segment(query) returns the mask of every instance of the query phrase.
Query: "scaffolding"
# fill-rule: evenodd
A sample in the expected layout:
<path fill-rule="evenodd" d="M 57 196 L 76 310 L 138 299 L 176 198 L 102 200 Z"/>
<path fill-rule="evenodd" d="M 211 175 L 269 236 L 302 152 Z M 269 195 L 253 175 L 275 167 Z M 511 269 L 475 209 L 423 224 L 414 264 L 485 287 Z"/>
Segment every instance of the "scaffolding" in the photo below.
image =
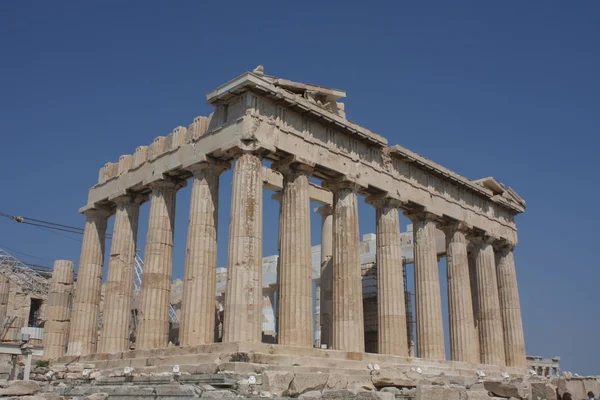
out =
<path fill-rule="evenodd" d="M 5 250 L 0 248 L 0 272 L 25 290 L 42 299 L 46 299 L 48 295 L 50 285 L 49 280 L 38 273 L 21 261 L 9 253 Z"/>
<path fill-rule="evenodd" d="M 139 249 L 135 256 L 135 262 L 134 285 L 134 291 L 135 295 L 139 298 L 142 284 L 143 276 L 143 271 L 144 263 L 142 258 L 139 254 Z M 169 322 L 172 324 L 179 324 L 175 309 L 170 303 L 169 308 Z M 134 320 L 134 326 L 137 326 L 137 314 L 134 310 L 132 316 Z"/>

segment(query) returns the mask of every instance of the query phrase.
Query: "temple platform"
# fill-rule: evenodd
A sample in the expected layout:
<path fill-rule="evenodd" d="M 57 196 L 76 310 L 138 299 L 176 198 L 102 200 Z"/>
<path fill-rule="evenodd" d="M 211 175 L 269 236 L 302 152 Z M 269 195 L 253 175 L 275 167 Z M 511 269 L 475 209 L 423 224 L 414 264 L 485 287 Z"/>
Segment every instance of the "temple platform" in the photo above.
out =
<path fill-rule="evenodd" d="M 134 369 L 133 375 L 145 374 L 173 373 L 173 366 L 179 366 L 179 372 L 183 374 L 224 374 L 228 373 L 245 376 L 262 375 L 267 371 L 297 374 L 318 374 L 343 375 L 356 382 L 370 381 L 375 386 L 413 386 L 401 384 L 405 382 L 418 382 L 421 378 L 430 381 L 436 377 L 446 383 L 461 383 L 478 378 L 477 373 L 483 371 L 486 379 L 504 379 L 507 373 L 512 377 L 522 377 L 528 374 L 526 370 L 515 368 L 473 364 L 452 361 L 402 357 L 369 353 L 361 353 L 311 348 L 305 348 L 259 343 L 217 343 L 186 348 L 176 347 L 148 350 L 138 350 L 109 354 L 94 354 L 82 356 L 63 356 L 53 362 L 51 367 L 75 365 L 97 371 L 105 377 L 122 375 L 124 368 L 129 367 Z"/>

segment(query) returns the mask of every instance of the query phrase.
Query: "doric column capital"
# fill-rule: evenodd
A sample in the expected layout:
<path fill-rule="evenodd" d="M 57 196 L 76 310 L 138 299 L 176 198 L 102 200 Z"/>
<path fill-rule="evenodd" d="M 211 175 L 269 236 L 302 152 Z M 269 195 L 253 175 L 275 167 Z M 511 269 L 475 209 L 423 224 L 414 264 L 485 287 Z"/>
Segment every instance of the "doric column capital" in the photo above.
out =
<path fill-rule="evenodd" d="M 399 208 L 402 206 L 403 202 L 397 199 L 391 197 L 386 193 L 382 193 L 384 194 L 372 195 L 366 197 L 365 201 L 369 204 L 376 208 Z"/>
<path fill-rule="evenodd" d="M 315 164 L 309 161 L 297 156 L 291 156 L 282 159 L 273 163 L 271 168 L 280 172 L 283 176 L 292 175 L 309 175 L 313 172 Z"/>
<path fill-rule="evenodd" d="M 404 211 L 404 215 L 408 218 L 414 223 L 416 221 L 423 221 L 428 222 L 433 221 L 437 221 L 441 218 L 439 216 L 428 211 L 423 206 L 418 208 Z"/>
<path fill-rule="evenodd" d="M 114 202 L 116 206 L 121 206 L 129 204 L 136 204 L 138 205 L 148 201 L 148 195 L 139 193 L 128 193 L 130 194 L 120 195 L 109 199 Z"/>
<path fill-rule="evenodd" d="M 88 219 L 98 220 L 101 219 L 107 219 L 112 215 L 113 211 L 108 208 L 101 207 L 97 208 L 94 208 L 86 210 L 82 212 L 86 217 Z"/>
<path fill-rule="evenodd" d="M 178 190 L 182 188 L 187 186 L 187 181 L 183 180 L 161 179 L 159 179 L 148 183 L 148 187 L 153 191 L 159 191 L 167 189 L 171 189 Z"/>
<path fill-rule="evenodd" d="M 324 217 L 328 216 L 333 215 L 333 207 L 330 205 L 324 205 L 320 207 L 314 209 L 314 211 Z"/>
<path fill-rule="evenodd" d="M 508 253 L 514 251 L 516 244 L 514 243 L 508 242 L 504 240 L 498 240 L 493 243 L 495 249 L 500 252 L 503 253 Z"/>
<path fill-rule="evenodd" d="M 231 168 L 231 164 L 228 162 L 220 160 L 214 158 L 206 157 L 206 159 L 199 163 L 193 164 L 185 168 L 190 171 L 196 178 L 198 174 L 200 174 L 207 170 L 212 170 L 214 173 L 219 174 Z"/>
<path fill-rule="evenodd" d="M 479 246 L 487 244 L 494 244 L 498 239 L 486 232 L 471 230 L 468 234 L 467 239 L 475 246 Z"/>
<path fill-rule="evenodd" d="M 361 189 L 360 185 L 347 177 L 346 175 L 342 177 L 328 180 L 323 182 L 323 186 L 334 193 L 340 190 L 345 189 L 349 189 L 356 193 Z"/>
<path fill-rule="evenodd" d="M 444 232 L 447 236 L 452 234 L 456 232 L 460 232 L 467 235 L 472 231 L 472 226 L 465 222 L 451 219 L 444 219 L 438 223 L 437 228 Z"/>

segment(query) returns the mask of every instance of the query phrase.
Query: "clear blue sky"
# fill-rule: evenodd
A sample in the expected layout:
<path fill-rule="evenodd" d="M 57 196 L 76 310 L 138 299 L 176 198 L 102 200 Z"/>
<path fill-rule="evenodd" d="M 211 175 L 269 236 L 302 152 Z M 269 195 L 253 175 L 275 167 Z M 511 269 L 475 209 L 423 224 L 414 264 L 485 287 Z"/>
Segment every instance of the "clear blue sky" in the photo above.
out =
<path fill-rule="evenodd" d="M 521 239 L 516 254 L 528 354 L 550 356 L 561 355 L 563 368 L 584 374 L 600 373 L 600 314 L 600 267 L 597 256 L 600 194 L 598 152 L 600 127 L 600 3 L 595 1 L 465 2 L 278 2 L 30 1 L 8 1 L 0 3 L 0 211 L 83 227 L 84 218 L 76 212 L 85 202 L 88 188 L 96 182 L 99 167 L 180 125 L 187 126 L 194 117 L 211 112 L 204 95 L 224 82 L 263 63 L 268 74 L 348 90 L 347 116 L 388 138 L 390 144 L 400 144 L 472 179 L 491 175 L 511 186 L 527 200 L 528 210 L 517 219 Z M 24 260 L 49 265 L 57 257 L 79 261 L 80 238 L 20 225 L 2 218 L 0 222 L 0 247 L 8 247 Z M 174 277 L 181 277 L 189 206 L 188 187 L 178 194 Z M 225 266 L 231 171 L 222 176 L 219 265 Z M 277 211 L 269 197 L 265 199 L 265 255 L 276 253 Z M 360 233 L 374 232 L 374 210 L 361 203 Z M 140 248 L 145 240 L 148 205 L 141 207 Z M 315 216 L 312 240 L 316 245 L 320 240 Z"/>

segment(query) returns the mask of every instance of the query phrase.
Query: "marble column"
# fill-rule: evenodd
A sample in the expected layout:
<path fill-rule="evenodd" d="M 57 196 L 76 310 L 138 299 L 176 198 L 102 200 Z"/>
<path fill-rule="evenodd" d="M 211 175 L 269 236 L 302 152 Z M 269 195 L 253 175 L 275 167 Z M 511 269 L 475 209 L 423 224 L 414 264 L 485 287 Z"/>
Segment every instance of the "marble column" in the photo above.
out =
<path fill-rule="evenodd" d="M 332 342 L 332 312 L 333 291 L 332 258 L 332 243 L 333 237 L 332 233 L 333 225 L 333 208 L 329 205 L 320 206 L 316 211 L 322 216 L 321 243 L 321 271 L 319 283 L 320 293 L 320 343 L 327 346 L 327 348 L 331 348 Z"/>
<path fill-rule="evenodd" d="M 177 190 L 184 186 L 185 182 L 178 183 L 166 180 L 159 180 L 150 184 L 151 191 L 151 201 L 144 261 L 144 267 L 141 291 L 141 305 L 138 316 L 139 323 L 136 338 L 136 349 L 143 350 L 166 347 L 168 343 L 169 327 L 169 313 L 172 270 L 175 214 Z"/>
<path fill-rule="evenodd" d="M 125 195 L 114 199 L 116 208 L 106 286 L 103 316 L 103 327 L 100 339 L 99 353 L 113 353 L 128 350 L 129 346 L 131 312 L 132 306 L 133 286 L 137 237 L 139 210 L 142 198 Z"/>
<path fill-rule="evenodd" d="M 278 295 L 278 344 L 300 347 L 312 347 L 313 337 L 312 271 L 310 225 L 310 219 L 309 176 L 312 170 L 312 166 L 293 162 L 273 166 L 283 174 L 283 185 L 281 205 L 280 244 L 280 261 L 278 275 L 279 286 Z"/>
<path fill-rule="evenodd" d="M 67 348 L 71 311 L 74 280 L 74 270 L 72 261 L 62 260 L 57 260 L 54 264 L 48 298 L 46 302 L 46 314 L 47 316 L 44 328 L 44 359 L 55 359 L 64 355 Z"/>
<path fill-rule="evenodd" d="M 262 172 L 262 165 L 260 157 L 252 153 L 244 153 L 239 155 L 235 163 L 233 174 L 229 239 L 227 281 L 224 312 L 223 342 L 251 342 L 260 343 L 262 335 L 262 204 L 263 197 Z"/>
<path fill-rule="evenodd" d="M 465 228 L 463 224 L 456 222 L 449 222 L 444 225 L 443 229 L 446 236 L 447 260 L 447 282 L 448 292 L 450 348 L 451 360 L 472 363 L 479 363 L 478 349 L 476 344 L 477 340 L 474 322 L 472 297 L 467 249 L 467 240 L 465 236 Z"/>
<path fill-rule="evenodd" d="M 434 222 L 435 216 L 426 212 L 419 213 L 408 213 L 407 216 L 413 221 L 415 280 L 415 300 L 417 335 L 417 357 L 440 360 L 445 360 L 445 348 L 439 273 L 435 235 L 436 226 Z"/>
<path fill-rule="evenodd" d="M 332 282 L 333 291 L 332 312 L 332 349 L 341 350 L 355 352 L 364 352 L 364 332 L 362 282 L 360 258 L 360 244 L 358 219 L 357 184 L 345 181 L 336 183 L 329 183 L 328 186 L 333 193 L 333 235 Z"/>
<path fill-rule="evenodd" d="M 399 214 L 398 208 L 401 202 L 388 198 L 372 198 L 366 200 L 376 208 L 376 233 L 377 290 L 378 310 L 378 353 L 408 357 L 406 313 L 404 289 L 403 266 L 401 252 L 401 244 Z"/>
<path fill-rule="evenodd" d="M 506 364 L 508 366 L 526 368 L 526 356 L 519 295 L 513 250 L 513 246 L 502 246 L 496 254 L 496 262 L 500 310 L 503 323 Z"/>
<path fill-rule="evenodd" d="M 75 289 L 71 319 L 67 355 L 83 355 L 96 353 L 98 333 L 98 317 L 101 292 L 107 222 L 111 212 L 101 209 L 92 209 L 84 212 L 86 219 L 78 273 L 78 277 Z"/>
<path fill-rule="evenodd" d="M 218 202 L 219 196 L 219 176 L 228 166 L 224 163 L 199 163 L 189 169 L 193 172 L 193 184 L 191 198 L 186 257 L 184 275 L 182 304 L 181 309 L 182 315 L 180 327 L 180 345 L 186 347 L 214 343 L 217 254 Z"/>
<path fill-rule="evenodd" d="M 473 238 L 478 297 L 478 319 L 480 343 L 480 359 L 481 363 L 501 366 L 505 366 L 505 356 L 502 320 L 500 310 L 497 279 L 494 250 L 492 246 L 492 240 L 488 237 L 479 237 Z"/>

